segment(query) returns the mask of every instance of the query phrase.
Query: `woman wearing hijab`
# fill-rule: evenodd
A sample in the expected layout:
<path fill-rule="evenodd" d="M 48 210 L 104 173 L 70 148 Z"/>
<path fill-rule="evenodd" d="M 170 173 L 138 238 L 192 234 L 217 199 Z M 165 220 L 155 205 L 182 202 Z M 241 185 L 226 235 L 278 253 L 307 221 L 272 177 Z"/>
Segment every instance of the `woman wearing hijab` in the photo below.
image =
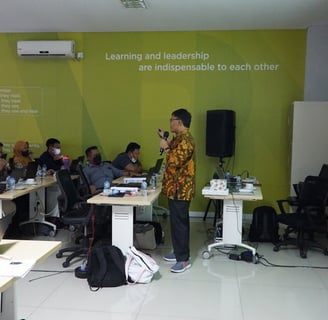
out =
<path fill-rule="evenodd" d="M 28 164 L 28 163 L 32 161 L 30 155 L 30 153 L 27 142 L 25 141 L 17 141 L 14 146 L 13 151 L 13 164 L 14 168 L 19 169 L 26 168 Z"/>

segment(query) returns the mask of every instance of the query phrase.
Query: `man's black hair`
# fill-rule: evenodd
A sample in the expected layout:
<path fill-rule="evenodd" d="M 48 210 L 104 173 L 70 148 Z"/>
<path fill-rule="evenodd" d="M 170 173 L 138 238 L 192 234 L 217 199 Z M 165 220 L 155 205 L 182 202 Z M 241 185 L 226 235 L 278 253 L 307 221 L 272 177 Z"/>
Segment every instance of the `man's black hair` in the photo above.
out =
<path fill-rule="evenodd" d="M 189 128 L 191 123 L 191 118 L 192 118 L 190 113 L 185 109 L 181 108 L 182 109 L 178 109 L 172 112 L 172 116 L 174 116 L 182 121 L 183 125 L 187 128 Z"/>
<path fill-rule="evenodd" d="M 85 150 L 85 154 L 88 158 L 88 156 L 91 152 L 93 150 L 98 150 L 98 147 L 96 146 L 91 146 L 89 147 Z"/>
<path fill-rule="evenodd" d="M 60 144 L 60 141 L 57 139 L 53 138 L 49 138 L 46 142 L 46 145 L 48 149 L 49 147 L 54 145 L 55 144 Z"/>
<path fill-rule="evenodd" d="M 125 152 L 127 153 L 128 152 L 132 152 L 137 149 L 139 150 L 141 147 L 138 143 L 134 142 L 131 142 L 127 145 L 126 150 Z"/>

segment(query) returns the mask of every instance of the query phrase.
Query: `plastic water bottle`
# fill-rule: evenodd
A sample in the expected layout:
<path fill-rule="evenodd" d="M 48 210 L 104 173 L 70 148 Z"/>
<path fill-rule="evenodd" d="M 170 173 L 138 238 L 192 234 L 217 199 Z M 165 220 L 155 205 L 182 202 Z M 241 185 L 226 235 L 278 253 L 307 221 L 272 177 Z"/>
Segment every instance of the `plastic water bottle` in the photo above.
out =
<path fill-rule="evenodd" d="M 142 182 L 140 187 L 142 196 L 146 197 L 147 195 L 147 183 L 148 182 L 144 181 Z"/>
<path fill-rule="evenodd" d="M 36 176 L 40 178 L 41 178 L 42 174 L 42 170 L 40 165 L 39 164 L 37 168 L 37 172 Z"/>
<path fill-rule="evenodd" d="M 69 157 L 67 156 L 63 156 L 63 165 L 64 169 L 68 170 L 68 172 L 70 168 L 69 163 Z"/>
<path fill-rule="evenodd" d="M 43 164 L 41 172 L 41 177 L 42 179 L 46 176 L 47 168 L 46 164 Z"/>
<path fill-rule="evenodd" d="M 15 178 L 11 176 L 8 176 L 7 179 L 7 186 L 10 191 L 13 191 L 15 188 Z"/>
<path fill-rule="evenodd" d="M 231 176 L 230 171 L 227 171 L 225 174 L 224 178 L 228 181 L 226 182 L 229 183 Z"/>
<path fill-rule="evenodd" d="M 242 180 L 240 175 L 237 175 L 236 178 L 236 188 L 237 190 L 241 189 L 242 185 Z"/>
<path fill-rule="evenodd" d="M 157 179 L 155 174 L 153 174 L 151 178 L 151 187 L 152 189 L 156 189 L 157 181 L 156 182 Z"/>
<path fill-rule="evenodd" d="M 110 183 L 108 179 L 105 179 L 104 183 L 103 194 L 104 195 L 108 196 L 110 193 Z"/>

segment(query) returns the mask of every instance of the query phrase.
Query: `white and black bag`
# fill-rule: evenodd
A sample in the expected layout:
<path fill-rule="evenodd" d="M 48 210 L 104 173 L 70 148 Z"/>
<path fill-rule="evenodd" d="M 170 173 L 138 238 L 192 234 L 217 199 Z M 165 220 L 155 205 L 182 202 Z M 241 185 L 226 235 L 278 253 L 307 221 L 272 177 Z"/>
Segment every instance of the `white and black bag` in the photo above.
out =
<path fill-rule="evenodd" d="M 158 264 L 148 255 L 145 254 L 138 250 L 133 246 L 129 248 L 126 254 L 125 272 L 127 277 L 128 283 L 150 283 L 155 273 L 158 272 L 159 268 Z"/>

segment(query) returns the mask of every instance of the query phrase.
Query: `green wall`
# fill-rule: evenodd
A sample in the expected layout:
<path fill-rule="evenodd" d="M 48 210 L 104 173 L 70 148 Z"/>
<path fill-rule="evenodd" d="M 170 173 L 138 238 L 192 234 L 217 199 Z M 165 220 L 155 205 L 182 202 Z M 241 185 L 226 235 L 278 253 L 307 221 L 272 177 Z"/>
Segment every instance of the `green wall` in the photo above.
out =
<path fill-rule="evenodd" d="M 138 141 L 142 146 L 141 160 L 146 168 L 152 165 L 159 155 L 157 128 L 168 129 L 170 113 L 180 106 L 190 110 L 193 116 L 191 129 L 197 144 L 197 196 L 192 203 L 191 211 L 204 211 L 207 202 L 201 197 L 201 190 L 216 168 L 219 159 L 205 156 L 205 141 L 206 111 L 213 109 L 230 109 L 236 111 L 236 150 L 234 158 L 226 159 L 225 167 L 235 174 L 247 170 L 263 183 L 264 204 L 275 205 L 275 200 L 289 194 L 289 139 L 288 116 L 291 103 L 296 100 L 303 100 L 303 90 L 306 38 L 306 30 L 282 30 L 278 31 L 229 31 L 110 33 L 44 33 L 0 34 L 0 139 L 5 145 L 5 149 L 10 152 L 16 140 L 29 140 L 36 157 L 43 152 L 45 139 L 55 136 L 62 141 L 62 150 L 72 158 L 82 153 L 87 146 L 96 144 L 101 148 L 104 158 L 111 159 L 119 152 L 123 151 L 128 141 Z M 85 53 L 82 61 L 50 58 L 19 58 L 16 53 L 17 40 L 49 40 L 54 39 L 76 40 L 76 50 Z M 246 204 L 245 212 L 250 212 L 256 203 Z M 183 70 L 191 67 L 191 71 Z"/>

